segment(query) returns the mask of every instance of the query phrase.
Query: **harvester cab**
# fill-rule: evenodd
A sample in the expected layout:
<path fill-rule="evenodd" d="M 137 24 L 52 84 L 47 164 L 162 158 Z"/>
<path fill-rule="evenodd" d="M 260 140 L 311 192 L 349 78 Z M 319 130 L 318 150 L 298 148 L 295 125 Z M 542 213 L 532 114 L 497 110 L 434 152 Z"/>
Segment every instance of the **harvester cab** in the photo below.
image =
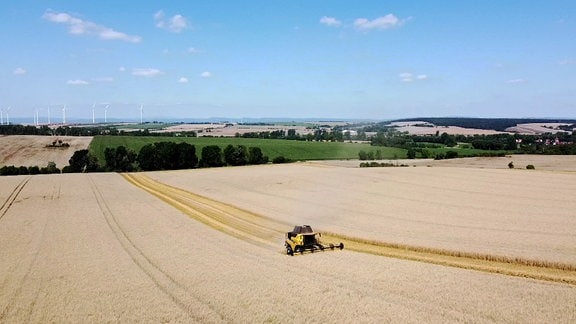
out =
<path fill-rule="evenodd" d="M 323 251 L 324 249 L 329 248 L 332 250 L 336 247 L 342 250 L 344 247 L 343 243 L 338 244 L 340 245 L 335 245 L 331 243 L 327 245 L 323 244 L 318 238 L 322 234 L 315 233 L 309 225 L 299 225 L 294 227 L 294 228 L 291 232 L 287 232 L 286 235 L 285 245 L 287 254 L 292 256 L 296 252 L 304 253 L 304 251 L 308 251 L 313 252 L 318 249 Z"/>

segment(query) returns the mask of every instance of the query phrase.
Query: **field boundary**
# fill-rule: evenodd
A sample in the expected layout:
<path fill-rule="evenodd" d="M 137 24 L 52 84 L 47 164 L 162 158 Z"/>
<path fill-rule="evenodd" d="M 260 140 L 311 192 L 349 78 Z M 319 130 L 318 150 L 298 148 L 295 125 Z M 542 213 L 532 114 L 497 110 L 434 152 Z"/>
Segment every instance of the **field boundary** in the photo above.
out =
<path fill-rule="evenodd" d="M 323 232 L 323 238 L 328 241 L 343 242 L 347 250 L 382 256 L 492 273 L 567 284 L 576 285 L 576 265 L 522 258 L 507 257 L 487 254 L 463 252 L 391 243 L 352 237 L 336 233 Z M 141 173 L 137 174 L 121 174 L 127 181 L 157 197 L 192 218 L 220 231 L 240 239 L 258 244 L 273 245 L 278 243 L 278 237 L 282 235 L 289 224 L 276 220 L 178 188 L 156 181 Z"/>

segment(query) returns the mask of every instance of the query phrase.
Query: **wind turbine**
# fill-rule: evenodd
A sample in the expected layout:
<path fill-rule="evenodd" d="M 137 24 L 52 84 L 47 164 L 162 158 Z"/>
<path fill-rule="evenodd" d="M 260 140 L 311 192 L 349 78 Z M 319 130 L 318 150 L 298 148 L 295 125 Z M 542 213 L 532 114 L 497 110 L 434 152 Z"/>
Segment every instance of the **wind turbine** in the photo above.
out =
<path fill-rule="evenodd" d="M 0 109 L 0 125 L 3 125 L 4 123 L 4 110 L 2 109 Z"/>
<path fill-rule="evenodd" d="M 104 122 L 107 123 L 107 113 L 109 106 L 109 104 L 106 104 L 104 111 Z"/>
<path fill-rule="evenodd" d="M 65 104 L 64 107 L 62 109 L 62 124 L 66 124 L 66 111 L 67 107 Z"/>
<path fill-rule="evenodd" d="M 94 103 L 92 107 L 92 123 L 95 124 L 95 108 L 96 104 Z"/>
<path fill-rule="evenodd" d="M 6 125 L 9 125 L 10 124 L 9 115 L 8 113 L 11 109 L 11 107 L 9 106 L 6 111 L 5 113 L 6 117 Z"/>
<path fill-rule="evenodd" d="M 143 124 L 143 104 L 141 104 L 140 107 L 140 124 Z"/>
<path fill-rule="evenodd" d="M 48 105 L 48 123 L 50 126 L 51 122 L 50 109 L 50 105 Z"/>

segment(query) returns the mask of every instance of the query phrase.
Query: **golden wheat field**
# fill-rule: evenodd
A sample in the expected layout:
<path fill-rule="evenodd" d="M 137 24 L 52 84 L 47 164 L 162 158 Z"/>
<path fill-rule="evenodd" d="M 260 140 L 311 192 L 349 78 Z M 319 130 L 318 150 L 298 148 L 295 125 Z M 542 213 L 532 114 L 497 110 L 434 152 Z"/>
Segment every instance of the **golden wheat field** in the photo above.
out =
<path fill-rule="evenodd" d="M 0 322 L 290 322 L 545 322 L 568 323 L 576 321 L 576 203 L 572 197 L 576 189 L 576 173 L 559 169 L 528 170 L 450 165 L 443 167 L 359 168 L 333 163 L 299 163 L 295 164 L 128 174 L 76 174 L 0 177 Z M 345 250 L 287 256 L 283 247 L 283 234 L 297 224 L 309 224 L 324 233 L 323 240 L 346 242 Z"/>

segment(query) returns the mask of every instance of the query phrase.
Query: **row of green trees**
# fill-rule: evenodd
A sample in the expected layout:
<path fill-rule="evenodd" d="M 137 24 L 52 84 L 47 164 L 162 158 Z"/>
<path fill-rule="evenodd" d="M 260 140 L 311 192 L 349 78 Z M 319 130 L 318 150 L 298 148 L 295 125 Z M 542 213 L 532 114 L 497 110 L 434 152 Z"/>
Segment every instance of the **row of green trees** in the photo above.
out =
<path fill-rule="evenodd" d="M 8 125 L 0 125 L 0 135 L 30 135 L 53 136 L 92 136 L 99 135 L 122 136 L 148 136 L 169 137 L 174 136 L 195 137 L 198 135 L 193 131 L 175 133 L 171 132 L 161 133 L 150 132 L 147 128 L 140 130 L 129 131 L 119 130 L 113 126 L 85 126 L 81 127 L 67 126 L 61 126 L 54 128 L 43 125 L 38 127 L 30 125 L 12 124 Z"/>
<path fill-rule="evenodd" d="M 119 132 L 114 127 L 79 127 L 61 126 L 54 128 L 49 127 L 46 125 L 38 126 L 15 124 L 11 124 L 9 125 L 0 125 L 0 135 L 31 135 L 54 136 L 88 136 L 112 134 Z"/>
<path fill-rule="evenodd" d="M 97 159 L 90 154 L 88 150 L 76 151 L 70 160 L 70 169 L 65 171 L 76 172 L 84 172 L 105 171 L 120 172 L 143 171 L 170 170 L 227 166 L 225 165 L 236 166 L 252 164 L 263 164 L 268 162 L 268 157 L 264 155 L 259 147 L 248 147 L 241 145 L 228 145 L 222 150 L 220 146 L 210 145 L 202 148 L 201 157 L 197 157 L 195 145 L 183 142 L 179 143 L 171 142 L 157 142 L 142 147 L 138 153 L 121 146 L 114 148 L 106 148 L 104 153 L 105 161 L 104 167 L 99 165 Z"/>
<path fill-rule="evenodd" d="M 432 153 L 424 149 L 418 148 L 413 148 L 411 147 L 407 149 L 406 156 L 407 159 L 415 159 L 418 152 L 422 158 L 433 158 L 437 160 L 458 158 L 459 156 L 458 152 L 450 150 L 445 152 L 439 152 L 432 155 Z M 363 161 L 370 160 L 382 160 L 383 158 L 382 152 L 380 150 L 376 150 L 376 152 L 370 151 L 368 152 L 361 150 L 358 155 L 359 155 L 359 160 Z M 399 158 L 395 157 L 394 159 Z"/>
<path fill-rule="evenodd" d="M 471 148 L 490 151 L 513 151 L 518 153 L 563 154 L 576 154 L 576 134 L 563 133 L 553 134 L 534 135 L 506 134 L 482 135 L 452 135 L 445 133 L 428 136 L 416 135 L 411 135 L 399 132 L 393 128 L 389 128 L 379 133 L 371 139 L 371 144 L 375 146 L 397 147 L 424 153 L 424 148 L 453 147 L 460 143 L 467 143 Z M 552 141 L 557 139 L 565 144 L 558 145 L 545 145 L 546 140 Z"/>
<path fill-rule="evenodd" d="M 338 142 L 342 142 L 345 140 L 345 136 L 342 131 L 336 129 L 330 130 L 327 128 L 316 128 L 313 133 L 309 133 L 305 135 L 298 134 L 295 129 L 267 131 L 261 132 L 249 132 L 242 134 L 236 132 L 235 137 L 246 138 L 275 139 L 297 140 L 302 141 L 319 141 Z M 348 136 L 348 140 L 350 139 Z"/>
<path fill-rule="evenodd" d="M 283 130 L 266 131 L 260 132 L 249 132 L 241 134 L 236 132 L 235 137 L 248 138 L 272 139 L 276 139 L 299 140 L 306 140 L 306 138 L 297 134 L 296 129 L 288 129 L 287 131 Z"/>
<path fill-rule="evenodd" d="M 46 174 L 61 173 L 61 171 L 54 162 L 49 162 L 46 167 L 31 166 L 27 167 L 25 166 L 21 166 L 17 167 L 13 165 L 9 166 L 4 166 L 0 168 L 0 176 L 21 175 L 27 175 Z"/>

